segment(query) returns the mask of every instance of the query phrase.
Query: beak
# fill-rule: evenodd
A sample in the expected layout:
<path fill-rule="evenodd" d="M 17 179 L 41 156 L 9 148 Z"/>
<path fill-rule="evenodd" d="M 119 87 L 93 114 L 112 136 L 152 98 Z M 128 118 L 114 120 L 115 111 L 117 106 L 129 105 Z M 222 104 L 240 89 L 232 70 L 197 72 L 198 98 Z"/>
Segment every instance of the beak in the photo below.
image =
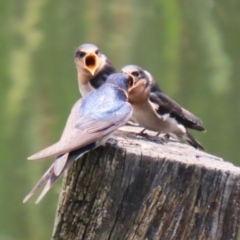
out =
<path fill-rule="evenodd" d="M 129 80 L 128 87 L 128 91 L 134 86 L 135 82 L 135 81 L 134 77 L 130 74 L 126 72 L 124 72 L 122 71 L 123 74 L 127 75 L 127 76 Z"/>
<path fill-rule="evenodd" d="M 92 53 L 88 54 L 85 58 L 85 62 L 84 60 L 85 66 L 85 67 L 93 76 L 95 73 L 95 72 L 99 65 L 99 60 L 97 56 L 98 55 L 96 55 Z"/>
<path fill-rule="evenodd" d="M 127 73 L 129 81 L 128 88 L 129 90 L 134 86 L 135 82 L 134 77 L 132 75 L 128 74 Z"/>

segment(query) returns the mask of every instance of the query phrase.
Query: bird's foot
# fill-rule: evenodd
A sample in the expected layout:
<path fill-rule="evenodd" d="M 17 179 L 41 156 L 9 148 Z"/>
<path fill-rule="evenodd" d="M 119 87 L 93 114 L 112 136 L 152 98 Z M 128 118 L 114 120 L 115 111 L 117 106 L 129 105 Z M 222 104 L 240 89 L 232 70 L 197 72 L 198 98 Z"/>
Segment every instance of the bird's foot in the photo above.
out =
<path fill-rule="evenodd" d="M 177 136 L 173 133 L 167 133 L 169 134 L 165 134 L 163 137 L 167 140 L 170 140 L 171 137 L 174 141 L 179 141 Z"/>
<path fill-rule="evenodd" d="M 153 141 L 160 142 L 161 144 L 165 144 L 166 143 L 166 139 L 163 137 L 158 135 L 161 135 L 159 134 L 156 135 L 152 137 Z"/>
<path fill-rule="evenodd" d="M 116 146 L 117 144 L 117 140 L 113 138 L 109 138 L 105 143 L 105 146 Z"/>
<path fill-rule="evenodd" d="M 147 129 L 143 129 L 143 130 L 136 134 L 136 135 L 141 136 L 147 137 L 148 135 L 149 134 L 143 132 Z"/>
<path fill-rule="evenodd" d="M 158 132 L 154 137 L 153 135 L 152 140 L 158 142 L 162 143 L 160 144 L 164 144 L 169 140 L 169 136 L 170 135 L 166 134 L 162 136 L 160 136 L 161 132 Z"/>

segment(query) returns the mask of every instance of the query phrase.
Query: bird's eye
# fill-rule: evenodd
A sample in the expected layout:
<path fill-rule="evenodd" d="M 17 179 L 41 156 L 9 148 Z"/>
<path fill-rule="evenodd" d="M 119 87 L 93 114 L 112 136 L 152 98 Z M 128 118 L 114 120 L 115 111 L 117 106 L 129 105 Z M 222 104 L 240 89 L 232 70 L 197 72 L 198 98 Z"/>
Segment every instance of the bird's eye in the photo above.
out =
<path fill-rule="evenodd" d="M 99 52 L 101 51 L 97 50 L 95 51 L 96 55 L 99 55 L 101 53 Z"/>
<path fill-rule="evenodd" d="M 77 51 L 75 55 L 75 57 L 81 58 L 85 57 L 86 53 L 85 52 Z"/>
<path fill-rule="evenodd" d="M 137 71 L 135 71 L 131 73 L 134 77 L 139 77 L 140 75 L 141 74 Z"/>

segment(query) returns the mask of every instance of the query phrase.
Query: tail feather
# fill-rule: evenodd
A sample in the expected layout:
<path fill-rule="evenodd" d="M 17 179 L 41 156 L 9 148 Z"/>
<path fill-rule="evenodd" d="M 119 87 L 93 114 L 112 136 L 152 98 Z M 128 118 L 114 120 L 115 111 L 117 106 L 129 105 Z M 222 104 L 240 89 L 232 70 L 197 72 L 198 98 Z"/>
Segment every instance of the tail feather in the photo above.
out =
<path fill-rule="evenodd" d="M 62 173 L 65 166 L 67 162 L 69 155 L 69 153 L 65 153 L 67 154 L 61 155 L 59 158 L 58 156 L 54 162 L 53 170 L 55 175 L 58 176 Z"/>
<path fill-rule="evenodd" d="M 52 180 L 50 177 L 46 184 L 41 193 L 37 199 L 35 203 L 36 204 L 38 204 L 41 200 L 46 194 L 50 189 L 53 184 L 57 179 L 59 177 L 55 177 L 57 178 L 53 179 L 53 181 L 50 180 Z"/>
<path fill-rule="evenodd" d="M 58 157 L 56 159 L 53 163 L 38 182 L 33 189 L 29 192 L 25 198 L 24 197 L 23 203 L 27 202 L 32 196 L 40 187 L 44 186 L 43 190 L 38 198 L 35 203 L 39 203 L 41 200 L 46 194 L 50 189 L 51 187 L 56 181 L 63 173 L 65 170 L 69 168 L 72 163 L 83 155 L 87 152 L 96 147 L 96 143 L 92 143 L 84 147 L 68 153 L 61 155 Z"/>
<path fill-rule="evenodd" d="M 34 187 L 27 195 L 24 199 L 23 202 L 24 203 L 28 201 L 34 193 L 48 181 L 52 174 L 53 173 L 54 163 L 50 166 L 50 167 L 38 182 Z"/>
<path fill-rule="evenodd" d="M 57 174 L 56 175 L 55 165 L 62 159 L 65 161 L 66 154 L 56 159 L 54 162 L 42 177 L 35 186 L 27 195 L 24 199 L 23 202 L 24 203 L 28 201 L 37 190 L 41 187 L 45 185 L 45 186 L 40 195 L 35 203 L 39 203 L 41 200 L 46 194 L 50 189 L 51 187 L 62 174 L 73 162 L 76 159 L 72 158 L 68 158 L 64 166 L 61 167 L 61 172 L 57 170 Z"/>
<path fill-rule="evenodd" d="M 184 139 L 192 146 L 197 149 L 205 150 L 205 149 L 192 135 L 188 132 L 186 132 L 186 135 L 182 138 Z"/>

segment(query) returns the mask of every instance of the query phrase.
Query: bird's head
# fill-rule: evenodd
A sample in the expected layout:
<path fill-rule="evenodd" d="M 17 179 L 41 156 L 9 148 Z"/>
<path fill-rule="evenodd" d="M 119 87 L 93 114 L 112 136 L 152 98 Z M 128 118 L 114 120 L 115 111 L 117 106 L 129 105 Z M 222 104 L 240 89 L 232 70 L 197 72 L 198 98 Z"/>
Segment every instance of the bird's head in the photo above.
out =
<path fill-rule="evenodd" d="M 128 92 L 134 84 L 134 80 L 133 77 L 127 74 L 121 73 L 114 73 L 109 76 L 106 81 L 106 85 L 107 84 L 115 85 L 113 86 L 122 90 L 126 93 L 126 97 L 128 94 Z"/>
<path fill-rule="evenodd" d="M 90 75 L 91 77 L 96 75 L 100 70 L 103 65 L 104 67 L 104 62 L 106 61 L 106 57 L 101 53 L 97 46 L 96 46 L 92 44 L 83 44 L 76 49 L 75 54 L 75 61 L 76 67 L 79 73 L 83 75 Z"/>
<path fill-rule="evenodd" d="M 134 105 L 141 104 L 146 101 L 149 97 L 150 89 L 150 81 L 148 77 L 143 69 L 135 65 L 130 65 L 123 67 L 121 71 L 126 74 L 132 78 L 132 85 L 128 90 L 128 101 L 132 104 Z"/>

